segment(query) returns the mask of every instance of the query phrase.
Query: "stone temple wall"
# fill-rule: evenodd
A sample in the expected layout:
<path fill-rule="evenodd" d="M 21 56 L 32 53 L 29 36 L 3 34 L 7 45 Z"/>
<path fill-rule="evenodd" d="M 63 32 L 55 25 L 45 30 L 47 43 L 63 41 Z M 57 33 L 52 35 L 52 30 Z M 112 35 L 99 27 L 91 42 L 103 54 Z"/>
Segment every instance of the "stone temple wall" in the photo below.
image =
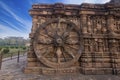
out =
<path fill-rule="evenodd" d="M 24 71 L 26 72 L 24 73 L 46 74 L 57 74 L 55 73 L 64 74 L 76 73 L 85 74 L 120 74 L 120 1 L 118 0 L 112 0 L 108 3 L 104 4 L 92 4 L 84 3 L 80 5 L 66 4 L 59 3 L 53 4 L 34 4 L 29 12 L 32 17 L 32 27 L 30 35 L 31 40 L 30 44 L 31 42 L 29 53 L 28 51 L 27 65 Z M 39 27 L 43 26 L 53 19 L 61 19 L 68 20 L 76 25 L 77 28 L 81 34 L 80 33 L 80 37 L 82 37 L 82 40 L 79 41 L 83 44 L 80 44 L 83 48 L 82 52 L 78 60 L 72 65 L 65 67 L 60 67 L 58 68 L 47 66 L 53 63 L 48 64 L 46 61 L 45 64 L 42 60 L 38 60 L 42 57 L 39 58 L 34 48 L 35 47 L 34 42 L 37 36 L 34 35 L 37 34 L 37 29 L 39 29 Z M 118 1 L 117 3 L 115 2 Z"/>

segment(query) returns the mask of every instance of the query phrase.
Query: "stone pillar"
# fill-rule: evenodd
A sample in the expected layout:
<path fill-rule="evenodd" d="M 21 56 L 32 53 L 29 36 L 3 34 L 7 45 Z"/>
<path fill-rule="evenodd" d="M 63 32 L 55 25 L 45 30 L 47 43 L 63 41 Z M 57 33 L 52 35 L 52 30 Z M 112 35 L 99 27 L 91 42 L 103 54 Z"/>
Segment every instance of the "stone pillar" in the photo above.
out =
<path fill-rule="evenodd" d="M 114 33 L 112 31 L 114 27 L 114 19 L 112 15 L 109 15 L 107 18 L 107 26 L 109 31 L 109 35 L 110 34 Z"/>
<path fill-rule="evenodd" d="M 37 25 L 38 27 L 37 21 L 38 23 L 38 17 L 37 16 L 33 16 L 32 25 L 33 23 L 32 28 L 32 33 L 35 33 L 36 29 Z"/>
<path fill-rule="evenodd" d="M 81 26 L 82 32 L 83 34 L 87 34 L 88 33 L 87 28 L 87 15 L 83 14 L 81 16 Z"/>
<path fill-rule="evenodd" d="M 115 44 L 114 46 L 115 42 L 115 39 L 111 38 L 109 38 L 108 45 L 109 43 L 109 49 L 110 59 L 111 61 L 110 62 L 112 70 L 112 74 L 116 74 L 117 72 L 116 64 L 115 59 Z M 107 24 L 109 32 L 109 37 L 112 37 L 114 36 L 114 27 L 115 29 L 114 24 L 114 16 L 113 15 L 109 15 L 107 20 Z"/>

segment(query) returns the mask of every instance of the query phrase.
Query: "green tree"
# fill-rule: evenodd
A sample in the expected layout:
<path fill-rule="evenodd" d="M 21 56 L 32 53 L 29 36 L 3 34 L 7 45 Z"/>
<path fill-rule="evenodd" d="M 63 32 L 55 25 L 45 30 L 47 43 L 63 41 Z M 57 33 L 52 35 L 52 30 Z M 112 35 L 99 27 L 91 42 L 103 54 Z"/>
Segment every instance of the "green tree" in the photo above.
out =
<path fill-rule="evenodd" d="M 4 52 L 5 54 L 9 52 L 10 51 L 9 48 L 4 48 L 3 50 L 3 54 Z"/>
<path fill-rule="evenodd" d="M 26 50 L 26 47 L 22 47 L 23 50 Z"/>

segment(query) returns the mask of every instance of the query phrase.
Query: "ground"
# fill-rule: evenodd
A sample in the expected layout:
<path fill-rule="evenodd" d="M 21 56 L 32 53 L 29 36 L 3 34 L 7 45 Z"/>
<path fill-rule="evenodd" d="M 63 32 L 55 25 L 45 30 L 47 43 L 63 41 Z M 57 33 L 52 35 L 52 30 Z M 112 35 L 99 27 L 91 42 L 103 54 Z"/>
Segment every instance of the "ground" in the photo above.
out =
<path fill-rule="evenodd" d="M 2 69 L 0 71 L 0 80 L 120 80 L 120 75 L 84 75 L 80 74 L 76 75 L 67 75 L 63 76 L 57 75 L 53 76 L 55 75 L 50 76 L 42 75 L 25 74 L 23 72 L 24 67 L 26 63 L 26 56 L 22 57 L 20 57 L 20 61 L 21 62 L 17 63 L 17 58 L 11 60 L 7 60 L 2 63 Z"/>

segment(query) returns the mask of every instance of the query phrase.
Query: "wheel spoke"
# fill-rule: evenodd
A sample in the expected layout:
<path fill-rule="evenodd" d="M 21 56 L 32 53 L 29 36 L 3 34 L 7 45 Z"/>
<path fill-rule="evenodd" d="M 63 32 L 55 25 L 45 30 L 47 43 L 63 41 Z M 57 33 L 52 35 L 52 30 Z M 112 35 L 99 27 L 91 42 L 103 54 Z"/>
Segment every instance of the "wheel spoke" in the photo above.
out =
<path fill-rule="evenodd" d="M 54 37 L 50 35 L 49 34 L 47 29 L 45 29 L 45 32 L 49 37 L 54 39 Z"/>
<path fill-rule="evenodd" d="M 54 48 L 53 51 L 54 57 L 57 57 L 56 53 L 57 49 L 56 47 L 52 47 Z"/>
<path fill-rule="evenodd" d="M 79 45 L 78 41 L 77 43 L 71 43 L 65 42 L 65 44 L 70 45 Z"/>
<path fill-rule="evenodd" d="M 61 52 L 60 48 L 57 48 L 56 54 L 57 56 L 57 62 L 60 63 L 61 62 L 60 59 L 62 53 Z"/>
<path fill-rule="evenodd" d="M 68 45 L 68 47 L 74 49 L 75 50 L 79 50 L 77 49 L 72 46 Z"/>
<path fill-rule="evenodd" d="M 47 47 L 44 47 L 38 49 L 40 50 L 45 49 L 49 47 L 48 45 Z"/>
<path fill-rule="evenodd" d="M 72 57 L 72 58 L 76 57 L 72 54 L 74 53 L 71 53 L 65 50 L 65 48 L 63 48 L 64 50 L 63 49 L 64 53 L 66 53 Z"/>
<path fill-rule="evenodd" d="M 47 45 L 49 45 L 54 44 L 52 42 L 48 43 L 49 42 L 43 43 L 45 42 L 38 41 L 38 44 Z"/>
<path fill-rule="evenodd" d="M 58 30 L 59 32 L 58 28 L 60 27 L 60 20 L 59 20 L 57 25 L 56 26 L 55 32 L 55 36 L 58 36 Z"/>
<path fill-rule="evenodd" d="M 69 28 L 65 30 L 68 32 L 70 32 L 73 28 L 73 26 L 69 25 L 66 27 Z"/>
<path fill-rule="evenodd" d="M 71 31 L 73 28 L 71 25 L 67 25 L 66 30 L 63 34 L 64 37 L 68 37 L 69 36 Z"/>
<path fill-rule="evenodd" d="M 40 33 L 39 35 L 43 36 L 47 38 L 50 38 L 48 36 Z"/>
<path fill-rule="evenodd" d="M 43 52 L 43 55 L 44 57 L 49 54 L 51 49 L 50 49 L 48 46 L 46 50 L 44 54 Z"/>
<path fill-rule="evenodd" d="M 67 62 L 66 58 L 64 54 L 64 49 L 65 48 L 61 47 L 62 54 L 64 58 L 65 62 Z"/>

